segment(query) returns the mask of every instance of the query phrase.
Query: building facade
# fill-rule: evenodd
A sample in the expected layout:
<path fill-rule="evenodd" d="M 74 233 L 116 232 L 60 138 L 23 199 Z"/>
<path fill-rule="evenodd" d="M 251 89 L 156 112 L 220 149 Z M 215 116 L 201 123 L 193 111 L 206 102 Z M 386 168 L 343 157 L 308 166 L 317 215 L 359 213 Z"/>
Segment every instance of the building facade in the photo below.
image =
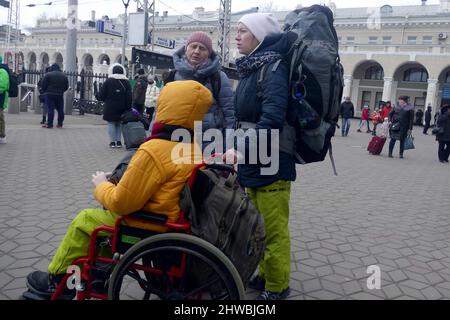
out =
<path fill-rule="evenodd" d="M 404 6 L 392 6 L 386 5 L 379 8 L 337 8 L 333 3 L 329 4 L 335 15 L 335 25 L 339 39 L 341 60 L 344 67 L 344 96 L 349 96 L 357 108 L 357 115 L 362 105 L 367 104 L 373 109 L 380 100 L 395 101 L 398 96 L 407 95 L 416 109 L 424 109 L 429 103 L 436 112 L 441 105 L 450 102 L 450 0 L 441 0 L 439 5 L 427 5 L 425 0 L 416 5 Z M 65 19 L 38 20 L 36 27 L 31 30 L 31 35 L 17 46 L 24 63 L 23 68 L 42 70 L 51 63 L 57 63 L 64 67 L 66 32 Z M 83 21 L 78 29 L 77 52 L 78 71 L 84 70 L 99 73 L 107 73 L 108 65 L 121 60 L 121 37 L 96 32 L 94 13 L 91 21 Z M 208 12 L 200 7 L 195 9 L 192 15 L 169 15 L 165 12 L 155 14 L 155 35 L 166 39 L 175 40 L 176 49 L 184 45 L 189 34 L 194 31 L 204 31 L 210 34 L 216 45 L 218 38 L 218 11 Z M 231 24 L 230 59 L 233 60 L 240 55 L 236 49 L 234 36 L 237 28 L 237 22 L 243 14 L 257 11 L 257 7 L 249 10 L 232 14 Z M 166 54 L 172 54 L 174 50 L 155 46 L 154 51 Z M 274 12 L 281 25 L 288 12 Z M 121 28 L 123 17 L 108 20 Z M 126 61 L 131 55 L 131 47 L 126 47 Z M 0 49 L 5 56 L 9 55 Z"/>

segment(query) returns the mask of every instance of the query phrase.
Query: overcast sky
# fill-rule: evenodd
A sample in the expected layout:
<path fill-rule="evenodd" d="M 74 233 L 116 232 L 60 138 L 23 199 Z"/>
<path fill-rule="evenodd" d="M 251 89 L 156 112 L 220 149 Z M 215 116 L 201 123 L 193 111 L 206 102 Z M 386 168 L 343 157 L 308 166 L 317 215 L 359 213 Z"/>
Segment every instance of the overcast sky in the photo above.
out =
<path fill-rule="evenodd" d="M 67 14 L 67 0 L 21 0 L 20 16 L 20 20 L 22 28 L 30 27 L 34 26 L 37 18 L 44 14 L 48 17 L 65 17 Z M 79 6 L 78 15 L 79 19 L 86 20 L 90 19 L 91 10 L 96 10 L 96 19 L 106 14 L 110 17 L 114 17 L 124 12 L 122 0 L 78 0 Z M 169 15 L 176 15 L 180 13 L 191 14 L 195 7 L 202 6 L 208 11 L 216 10 L 219 6 L 220 0 L 165 0 L 161 1 L 157 0 L 155 5 L 156 11 L 162 12 L 167 10 Z M 329 0 L 318 1 L 310 0 L 232 0 L 232 12 L 244 10 L 253 7 L 261 7 L 269 5 L 272 1 L 274 9 L 281 10 L 292 10 L 299 2 L 304 6 L 311 5 L 317 3 L 327 3 Z M 400 5 L 420 5 L 422 0 L 366 0 L 362 1 L 348 0 L 334 0 L 338 8 L 358 7 L 362 5 L 372 7 L 380 7 L 386 4 L 393 6 Z M 7 8 L 0 7 L 0 24 L 5 24 L 7 21 Z M 131 0 L 129 8 L 129 12 L 136 12 L 136 0 Z M 52 6 L 43 5 L 32 7 L 27 7 L 26 4 L 42 4 L 52 1 Z M 428 0 L 426 4 L 439 4 L 439 0 Z"/>

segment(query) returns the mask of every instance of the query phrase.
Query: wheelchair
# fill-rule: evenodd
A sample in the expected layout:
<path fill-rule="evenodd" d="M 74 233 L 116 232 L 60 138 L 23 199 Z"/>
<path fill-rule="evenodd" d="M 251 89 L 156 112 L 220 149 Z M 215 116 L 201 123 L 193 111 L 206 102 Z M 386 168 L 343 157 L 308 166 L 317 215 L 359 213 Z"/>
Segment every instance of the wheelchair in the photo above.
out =
<path fill-rule="evenodd" d="M 146 300 L 239 300 L 245 298 L 244 285 L 238 272 L 228 257 L 217 248 L 208 242 L 191 234 L 190 224 L 182 210 L 176 222 L 169 222 L 166 215 L 143 212 L 137 212 L 127 216 L 120 216 L 113 227 L 107 226 L 97 227 L 91 235 L 88 256 L 75 259 L 71 265 L 80 266 L 80 282 L 76 290 L 76 300 L 90 299 L 131 300 L 139 299 Z M 67 287 L 67 282 L 74 275 L 67 272 L 50 299 L 57 300 Z M 202 163 L 195 167 L 188 181 L 188 185 L 192 193 L 197 172 L 206 165 Z M 105 251 L 109 252 L 109 256 L 99 255 Z"/>

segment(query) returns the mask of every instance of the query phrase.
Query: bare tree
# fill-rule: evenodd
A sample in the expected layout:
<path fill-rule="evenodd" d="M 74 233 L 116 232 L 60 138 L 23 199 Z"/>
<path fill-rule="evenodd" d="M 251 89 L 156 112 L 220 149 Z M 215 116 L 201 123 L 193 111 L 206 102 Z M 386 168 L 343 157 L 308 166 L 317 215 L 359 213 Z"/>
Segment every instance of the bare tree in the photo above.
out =
<path fill-rule="evenodd" d="M 259 12 L 268 13 L 270 13 L 278 11 L 278 6 L 274 5 L 273 1 L 266 1 L 266 2 L 262 4 L 259 8 Z"/>

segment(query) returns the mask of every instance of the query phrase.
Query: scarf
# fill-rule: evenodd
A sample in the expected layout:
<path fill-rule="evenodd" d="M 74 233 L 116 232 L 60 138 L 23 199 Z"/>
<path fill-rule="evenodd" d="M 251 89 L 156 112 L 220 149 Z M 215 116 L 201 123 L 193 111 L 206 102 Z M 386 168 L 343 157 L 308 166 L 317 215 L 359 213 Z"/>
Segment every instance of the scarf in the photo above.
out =
<path fill-rule="evenodd" d="M 237 71 L 241 78 L 247 77 L 262 66 L 268 64 L 272 63 L 281 59 L 282 59 L 282 55 L 280 53 L 273 51 L 265 51 L 261 52 L 257 52 L 257 53 L 241 57 L 236 60 Z"/>
<path fill-rule="evenodd" d="M 181 129 L 188 130 L 191 138 L 189 142 L 192 143 L 194 135 L 193 131 L 187 128 L 180 126 L 176 125 L 172 125 L 156 122 L 153 126 L 151 133 L 151 136 L 145 139 L 145 143 L 146 142 L 152 139 L 159 139 L 178 142 L 187 142 L 181 140 L 180 136 L 178 140 L 172 140 L 172 133 L 177 129 Z"/>

